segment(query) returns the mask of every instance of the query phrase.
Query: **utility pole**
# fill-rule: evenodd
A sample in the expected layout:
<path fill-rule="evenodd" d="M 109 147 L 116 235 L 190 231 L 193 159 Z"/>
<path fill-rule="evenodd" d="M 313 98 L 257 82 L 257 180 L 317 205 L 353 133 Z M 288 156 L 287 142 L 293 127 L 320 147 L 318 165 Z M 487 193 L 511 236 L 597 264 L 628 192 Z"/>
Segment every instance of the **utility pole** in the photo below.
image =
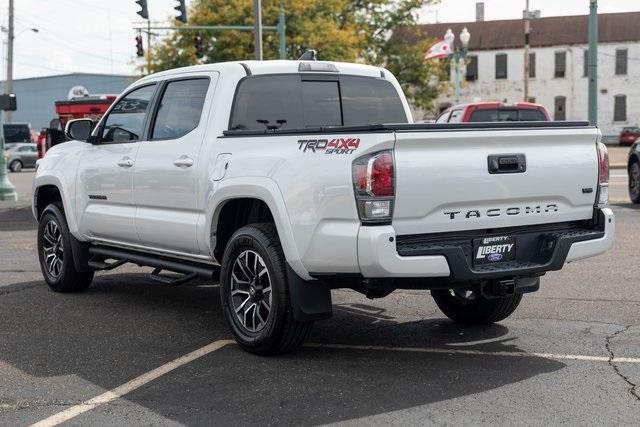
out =
<path fill-rule="evenodd" d="M 526 0 L 526 7 L 524 19 L 524 33 L 525 37 L 524 60 L 524 97 L 523 101 L 528 103 L 529 99 L 529 86 L 530 64 L 530 17 L 529 0 Z"/>
<path fill-rule="evenodd" d="M 261 0 L 254 0 L 254 27 L 255 47 L 254 45 L 255 59 L 258 60 L 263 60 L 262 47 L 262 27 L 261 4 Z"/>
<path fill-rule="evenodd" d="M 6 78 L 5 93 L 11 94 L 13 90 L 13 56 L 14 34 L 14 0 L 9 0 L 8 22 L 7 59 L 7 69 Z M 6 115 L 6 121 L 10 123 L 12 120 L 12 112 L 7 110 Z"/>
<path fill-rule="evenodd" d="M 588 90 L 588 117 L 589 123 L 593 126 L 597 126 L 598 118 L 597 112 L 598 106 L 597 94 L 598 89 L 597 76 L 597 59 L 598 37 L 598 23 L 597 0 L 590 0 L 589 33 L 588 69 L 588 79 L 589 83 Z"/>
<path fill-rule="evenodd" d="M 151 26 L 150 19 L 147 19 L 147 53 L 146 51 L 147 59 L 147 74 L 150 75 L 151 73 L 151 39 L 152 35 L 151 30 Z"/>

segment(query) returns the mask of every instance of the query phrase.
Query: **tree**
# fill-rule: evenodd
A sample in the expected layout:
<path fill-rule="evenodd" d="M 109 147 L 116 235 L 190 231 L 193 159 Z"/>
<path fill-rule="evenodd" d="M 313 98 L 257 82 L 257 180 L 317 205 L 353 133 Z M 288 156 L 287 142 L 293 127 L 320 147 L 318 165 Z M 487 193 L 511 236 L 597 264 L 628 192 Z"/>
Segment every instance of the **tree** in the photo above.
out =
<path fill-rule="evenodd" d="M 288 59 L 297 58 L 308 48 L 317 49 L 320 59 L 353 62 L 364 62 L 386 67 L 397 76 L 411 103 L 421 109 L 431 109 L 432 103 L 442 87 L 443 65 L 436 62 L 426 63 L 423 59 L 424 52 L 434 41 L 429 39 L 411 46 L 391 34 L 396 30 L 411 31 L 417 22 L 417 12 L 425 5 L 434 3 L 440 0 L 263 0 L 263 25 L 276 25 L 281 3 L 286 13 L 286 49 Z M 253 35 L 251 31 L 198 32 L 204 42 L 204 57 L 199 61 L 193 41 L 194 31 L 176 31 L 154 45 L 151 54 L 151 68 L 153 72 L 194 64 L 246 59 L 253 59 Z M 194 0 L 188 14 L 190 25 L 253 25 L 253 0 Z M 278 59 L 278 36 L 276 32 L 266 30 L 263 35 L 263 54 L 265 59 Z"/>

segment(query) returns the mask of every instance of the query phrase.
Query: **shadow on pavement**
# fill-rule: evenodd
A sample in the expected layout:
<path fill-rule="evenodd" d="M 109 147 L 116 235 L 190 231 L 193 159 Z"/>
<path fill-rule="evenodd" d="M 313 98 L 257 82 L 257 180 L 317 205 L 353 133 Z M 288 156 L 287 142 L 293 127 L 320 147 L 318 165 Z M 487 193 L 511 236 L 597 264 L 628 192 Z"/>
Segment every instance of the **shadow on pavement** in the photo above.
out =
<path fill-rule="evenodd" d="M 34 218 L 30 207 L 22 207 L 18 208 L 14 208 L 0 209 L 0 231 L 14 231 L 33 230 L 37 228 L 37 224 Z"/>
<path fill-rule="evenodd" d="M 439 354 L 309 348 L 285 356 L 266 358 L 249 355 L 233 345 L 199 359 L 126 396 L 128 400 L 172 420 L 186 424 L 319 424 L 362 417 L 482 392 L 563 368 L 560 362 L 538 358 Z M 81 294 L 55 294 L 42 285 L 31 283 L 7 286 L 0 294 L 0 360 L 37 378 L 74 374 L 105 389 L 110 389 L 216 339 L 230 338 L 220 308 L 218 288 L 190 286 L 175 288 L 153 283 L 143 274 L 100 276 L 89 290 Z M 331 320 L 317 323 L 310 342 L 468 349 L 487 351 L 521 351 L 506 337 L 509 329 L 502 325 L 474 328 L 462 328 L 442 319 L 428 319 L 418 322 L 398 323 L 392 314 L 378 308 L 374 317 L 361 316 L 357 311 L 376 312 L 375 306 L 353 304 L 353 312 L 338 309 Z M 12 397 L 0 395 L 0 401 Z"/>

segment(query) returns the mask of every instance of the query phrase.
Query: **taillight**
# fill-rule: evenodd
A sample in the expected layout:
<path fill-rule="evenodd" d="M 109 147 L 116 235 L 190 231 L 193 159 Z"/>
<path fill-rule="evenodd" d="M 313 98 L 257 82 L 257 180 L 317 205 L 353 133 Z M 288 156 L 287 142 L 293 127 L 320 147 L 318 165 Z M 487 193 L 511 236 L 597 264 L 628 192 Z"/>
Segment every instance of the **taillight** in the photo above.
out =
<path fill-rule="evenodd" d="M 360 218 L 363 222 L 374 223 L 387 222 L 391 220 L 395 193 L 395 177 L 393 152 L 389 150 L 367 155 L 354 160 L 352 172 L 355 194 Z"/>
<path fill-rule="evenodd" d="M 597 143 L 598 161 L 598 188 L 597 207 L 601 208 L 607 205 L 609 197 L 609 178 L 610 174 L 609 167 L 609 159 L 607 147 L 601 142 Z"/>

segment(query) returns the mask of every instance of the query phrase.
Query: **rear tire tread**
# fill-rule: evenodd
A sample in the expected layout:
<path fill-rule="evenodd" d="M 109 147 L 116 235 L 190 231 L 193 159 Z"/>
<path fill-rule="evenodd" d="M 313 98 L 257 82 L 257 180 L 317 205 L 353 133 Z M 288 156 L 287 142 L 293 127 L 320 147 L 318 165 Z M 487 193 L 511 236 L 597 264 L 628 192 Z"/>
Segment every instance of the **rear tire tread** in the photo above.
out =
<path fill-rule="evenodd" d="M 233 249 L 233 242 L 239 235 L 248 235 L 258 241 L 264 248 L 274 269 L 274 276 L 282 278 L 281 290 L 285 306 L 280 331 L 274 331 L 273 336 L 265 338 L 255 345 L 242 342 L 242 338 L 235 330 L 236 326 L 228 310 L 226 299 L 226 284 L 220 283 L 224 288 L 222 292 L 222 302 L 228 322 L 240 346 L 248 352 L 263 355 L 273 355 L 286 353 L 295 350 L 306 340 L 311 330 L 313 322 L 301 322 L 294 319 L 290 298 L 290 293 L 286 279 L 285 259 L 275 225 L 271 223 L 254 223 L 237 230 L 231 238 L 227 247 Z M 229 262 L 232 250 L 228 254 L 226 250 L 222 264 L 224 269 Z M 225 274 L 221 274 L 221 281 L 224 280 Z"/>

